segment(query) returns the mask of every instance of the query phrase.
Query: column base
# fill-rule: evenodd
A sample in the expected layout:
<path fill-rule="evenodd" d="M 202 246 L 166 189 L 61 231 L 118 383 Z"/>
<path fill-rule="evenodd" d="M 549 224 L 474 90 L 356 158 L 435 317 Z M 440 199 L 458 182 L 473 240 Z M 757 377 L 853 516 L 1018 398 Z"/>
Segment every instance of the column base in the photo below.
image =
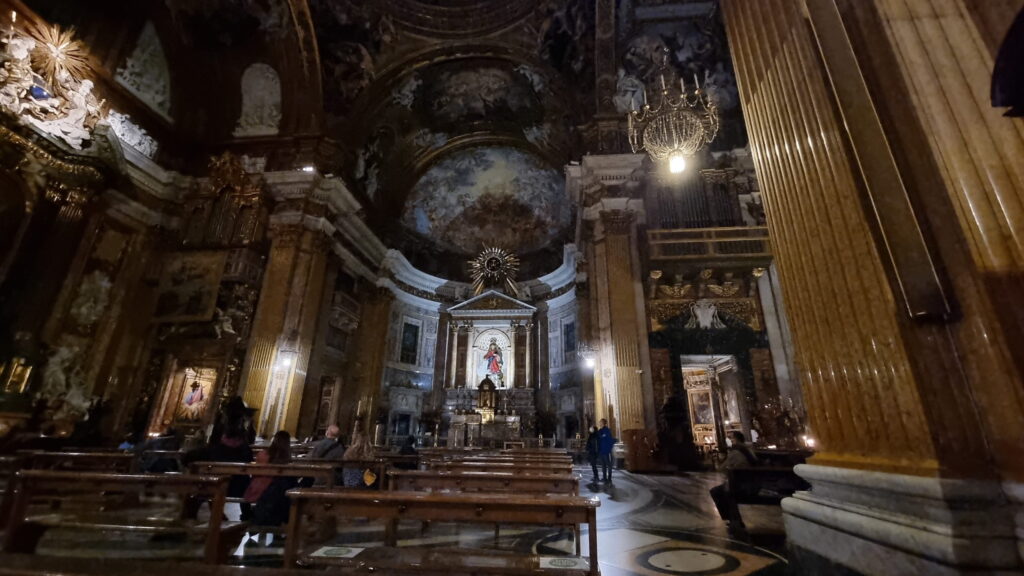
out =
<path fill-rule="evenodd" d="M 1014 482 L 1007 482 L 1003 485 L 1005 494 L 1014 505 L 1015 511 L 1016 533 L 1018 552 L 1023 564 L 1024 564 L 1024 483 Z"/>
<path fill-rule="evenodd" d="M 1006 575 L 1023 575 L 1012 510 L 999 483 L 990 481 L 929 478 L 802 464 L 795 471 L 812 485 L 811 491 L 797 493 L 782 503 L 793 574 L 906 576 L 910 575 L 949 576 L 965 574 Z"/>

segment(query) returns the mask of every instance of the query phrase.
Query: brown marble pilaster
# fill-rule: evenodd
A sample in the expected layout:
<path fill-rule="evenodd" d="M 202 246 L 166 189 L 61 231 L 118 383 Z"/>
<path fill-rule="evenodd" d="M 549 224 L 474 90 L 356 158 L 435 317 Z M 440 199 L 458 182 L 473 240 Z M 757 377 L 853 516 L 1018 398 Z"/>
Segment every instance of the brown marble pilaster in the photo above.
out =
<path fill-rule="evenodd" d="M 987 52 L 962 0 L 724 0 L 723 9 L 771 236 L 810 424 L 820 450 L 800 472 L 814 488 L 784 502 L 789 545 L 808 549 L 864 573 L 960 574 L 962 569 L 1006 570 L 1020 567 L 1010 511 L 1005 507 L 999 479 L 1021 478 L 1024 447 L 1021 442 L 1022 402 L 1019 304 L 1021 263 L 1022 133 L 1020 122 L 1001 119 L 984 105 L 988 79 Z M 956 305 L 956 314 L 930 314 L 927 322 L 910 314 L 914 288 L 930 284 Z M 933 260 L 937 274 L 907 265 L 909 250 Z M 924 244 L 910 245 L 899 231 L 921 228 Z M 898 218 L 883 209 L 895 201 L 909 206 Z M 848 83 L 862 75 L 866 91 Z M 864 131 L 870 122 L 881 130 Z"/>
<path fill-rule="evenodd" d="M 365 406 L 372 398 L 375 403 L 380 392 L 383 377 L 387 351 L 387 337 L 391 308 L 394 298 L 390 290 L 383 288 L 371 288 L 370 292 L 362 302 L 361 317 L 350 352 L 346 382 L 350 384 L 347 389 L 353 391 L 340 401 L 346 408 L 351 410 L 349 420 L 341 423 L 345 432 L 352 430 L 356 416 L 355 411 L 360 400 L 363 400 L 364 432 L 368 433 L 372 432 L 372 417 L 373 405 Z"/>
<path fill-rule="evenodd" d="M 271 224 L 271 247 L 259 302 L 253 323 L 251 342 L 243 373 L 243 398 L 249 406 L 257 409 L 258 432 L 272 434 L 279 429 L 296 431 L 310 352 L 320 309 L 329 244 L 322 232 L 310 230 L 296 224 Z"/>

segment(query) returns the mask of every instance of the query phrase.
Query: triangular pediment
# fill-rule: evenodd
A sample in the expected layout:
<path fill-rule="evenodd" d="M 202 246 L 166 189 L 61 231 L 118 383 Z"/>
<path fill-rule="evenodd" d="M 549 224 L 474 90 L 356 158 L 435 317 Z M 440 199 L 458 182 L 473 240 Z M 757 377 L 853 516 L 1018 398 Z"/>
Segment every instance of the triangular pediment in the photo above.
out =
<path fill-rule="evenodd" d="M 478 312 L 526 312 L 533 313 L 537 308 L 495 290 L 489 290 L 464 302 L 450 308 L 449 312 L 455 313 Z"/>

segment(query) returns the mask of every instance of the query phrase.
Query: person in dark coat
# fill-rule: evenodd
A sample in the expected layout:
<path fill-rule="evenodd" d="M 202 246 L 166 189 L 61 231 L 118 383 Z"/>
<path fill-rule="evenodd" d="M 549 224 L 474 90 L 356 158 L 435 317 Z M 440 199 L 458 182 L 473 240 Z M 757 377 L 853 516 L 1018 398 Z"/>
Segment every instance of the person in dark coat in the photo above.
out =
<path fill-rule="evenodd" d="M 612 469 L 612 453 L 615 445 L 618 441 L 612 434 L 607 424 L 607 419 L 600 419 L 601 428 L 597 431 L 598 443 L 598 458 L 601 464 L 603 473 L 603 481 L 606 483 L 612 483 L 611 473 Z"/>
<path fill-rule="evenodd" d="M 310 452 L 309 457 L 313 459 L 322 459 L 341 460 L 345 451 L 345 447 L 340 438 L 340 428 L 336 425 L 330 425 L 327 429 L 324 438 L 316 442 Z"/>
<path fill-rule="evenodd" d="M 710 494 L 721 517 L 728 525 L 729 532 L 735 536 L 742 536 L 745 531 L 745 526 L 741 517 L 736 499 L 735 487 L 730 487 L 728 481 L 716 486 L 710 490 Z M 727 434 L 730 443 L 728 447 L 726 459 L 720 468 L 724 473 L 735 468 L 743 468 L 757 465 L 757 459 L 753 452 L 745 442 L 745 435 L 739 431 L 732 431 Z"/>
<path fill-rule="evenodd" d="M 404 456 L 416 456 L 418 453 L 415 447 L 416 441 L 416 437 L 410 434 L 405 440 L 399 450 L 398 454 Z M 418 464 L 415 462 L 403 462 L 396 462 L 393 466 L 397 469 L 408 470 L 414 470 L 418 468 Z"/>
<path fill-rule="evenodd" d="M 598 439 L 597 428 L 591 425 L 586 443 L 586 452 L 588 461 L 592 469 L 593 475 L 593 483 L 595 484 L 599 482 L 598 468 L 598 449 L 599 443 Z"/>

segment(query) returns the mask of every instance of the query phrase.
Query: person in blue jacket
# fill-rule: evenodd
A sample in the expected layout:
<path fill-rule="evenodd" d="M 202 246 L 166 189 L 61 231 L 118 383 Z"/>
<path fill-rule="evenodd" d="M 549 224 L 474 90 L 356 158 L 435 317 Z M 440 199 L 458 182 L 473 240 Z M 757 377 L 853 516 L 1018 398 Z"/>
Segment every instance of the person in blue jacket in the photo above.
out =
<path fill-rule="evenodd" d="M 612 483 L 611 475 L 612 465 L 612 452 L 617 440 L 612 434 L 607 425 L 607 419 L 600 419 L 600 427 L 597 432 L 598 450 L 598 459 L 602 467 L 603 479 L 605 483 Z"/>

